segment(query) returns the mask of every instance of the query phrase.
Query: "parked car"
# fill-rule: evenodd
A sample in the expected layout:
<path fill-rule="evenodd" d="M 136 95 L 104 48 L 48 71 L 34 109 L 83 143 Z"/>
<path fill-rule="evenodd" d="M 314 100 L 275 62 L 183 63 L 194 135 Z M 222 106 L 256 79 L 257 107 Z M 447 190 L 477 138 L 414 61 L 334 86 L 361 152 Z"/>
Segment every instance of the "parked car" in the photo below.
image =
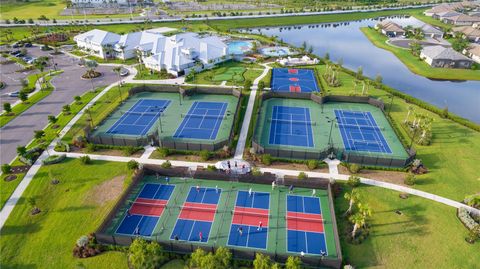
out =
<path fill-rule="evenodd" d="M 19 97 L 19 95 L 20 91 L 14 91 L 16 92 L 12 92 L 8 93 L 8 96 L 11 97 Z"/>
<path fill-rule="evenodd" d="M 32 47 L 34 46 L 30 43 L 25 43 L 25 47 Z"/>
<path fill-rule="evenodd" d="M 34 58 L 30 56 L 25 56 L 21 58 L 23 59 L 22 60 L 26 62 L 27 62 L 32 59 Z"/>
<path fill-rule="evenodd" d="M 122 69 L 120 72 L 120 76 L 125 77 L 123 76 L 128 76 L 129 72 L 129 70 L 127 69 Z"/>
<path fill-rule="evenodd" d="M 13 48 L 19 48 L 23 47 L 23 44 L 17 42 L 13 44 L 12 47 Z"/>
<path fill-rule="evenodd" d="M 12 55 L 13 55 L 17 54 L 21 52 L 20 50 L 15 50 L 9 53 Z"/>
<path fill-rule="evenodd" d="M 21 52 L 19 52 L 13 55 L 14 56 L 18 58 L 22 58 L 21 57 L 25 56 L 25 54 Z"/>
<path fill-rule="evenodd" d="M 34 57 L 33 56 L 30 60 L 26 61 L 28 64 L 33 64 L 35 62 L 36 58 Z"/>

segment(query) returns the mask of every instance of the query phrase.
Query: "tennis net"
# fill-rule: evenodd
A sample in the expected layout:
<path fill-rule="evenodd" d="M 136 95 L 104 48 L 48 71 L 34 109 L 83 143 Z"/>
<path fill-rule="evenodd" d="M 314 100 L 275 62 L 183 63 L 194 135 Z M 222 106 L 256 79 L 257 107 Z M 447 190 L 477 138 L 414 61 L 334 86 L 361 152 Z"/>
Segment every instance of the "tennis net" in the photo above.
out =
<path fill-rule="evenodd" d="M 131 209 L 136 208 L 165 208 L 166 206 L 166 204 L 154 203 L 136 202 L 134 202 L 131 207 Z"/>
<path fill-rule="evenodd" d="M 289 221 L 301 222 L 312 223 L 323 223 L 323 219 L 319 218 L 309 218 L 294 216 L 286 216 L 286 220 Z"/>
<path fill-rule="evenodd" d="M 160 111 L 153 112 L 145 111 L 147 112 L 130 111 L 126 111 L 122 110 L 121 112 L 122 114 L 126 114 L 142 116 L 157 116 L 161 115 L 162 112 Z"/>
<path fill-rule="evenodd" d="M 309 126 L 307 125 L 316 126 L 316 122 L 310 121 L 297 121 L 293 120 L 277 119 L 268 119 L 267 122 L 273 122 L 289 124 L 294 125 L 304 125 Z"/>
<path fill-rule="evenodd" d="M 238 216 L 251 216 L 264 218 L 269 216 L 268 214 L 262 213 L 252 212 L 246 211 L 232 210 L 232 214 L 234 214 Z"/>
<path fill-rule="evenodd" d="M 372 130 L 385 130 L 385 128 L 384 127 L 374 126 L 363 125 L 347 124 L 338 124 L 339 127 L 343 127 L 348 129 L 359 128 L 357 129 Z"/>
<path fill-rule="evenodd" d="M 202 119 L 206 118 L 207 119 L 225 119 L 228 117 L 224 115 L 217 115 L 195 114 L 186 114 L 182 113 L 181 116 L 181 118 L 187 118 L 185 117 L 191 118 L 195 118 Z"/>
<path fill-rule="evenodd" d="M 188 211 L 196 211 L 207 212 L 214 213 L 216 212 L 216 208 L 200 207 L 186 206 L 182 206 L 181 208 L 182 212 L 183 210 Z"/>

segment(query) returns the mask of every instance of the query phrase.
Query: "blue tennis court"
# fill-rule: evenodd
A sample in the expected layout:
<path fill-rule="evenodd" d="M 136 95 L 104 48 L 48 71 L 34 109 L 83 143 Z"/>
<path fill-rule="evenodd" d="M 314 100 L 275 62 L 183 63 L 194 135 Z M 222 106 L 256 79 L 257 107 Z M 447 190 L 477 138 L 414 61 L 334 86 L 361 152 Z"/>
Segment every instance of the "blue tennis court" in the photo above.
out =
<path fill-rule="evenodd" d="M 247 191 L 239 191 L 237 195 L 236 204 L 235 208 L 233 212 L 228 241 L 229 246 L 253 248 L 258 249 L 266 249 L 268 238 L 270 194 L 262 192 L 252 192 L 251 194 Z"/>
<path fill-rule="evenodd" d="M 191 187 L 187 197 L 183 205 L 174 228 L 170 237 L 171 240 L 178 240 L 205 243 L 209 241 L 208 240 L 222 190 L 217 188 Z"/>
<path fill-rule="evenodd" d="M 272 119 L 268 119 L 270 123 L 269 144 L 274 145 L 282 145 L 308 147 L 314 147 L 313 133 L 312 128 L 314 124 L 311 120 L 309 108 L 299 107 L 277 106 L 273 106 Z"/>
<path fill-rule="evenodd" d="M 174 135 L 175 138 L 187 138 L 196 139 L 215 140 L 219 129 L 225 116 L 225 114 L 228 104 L 224 102 L 215 102 L 195 101 L 192 105 L 186 115 L 182 115 L 184 118 L 181 124 L 176 131 Z"/>
<path fill-rule="evenodd" d="M 140 99 L 131 107 L 129 111 L 125 111 L 121 117 L 116 121 L 106 133 L 112 134 L 133 135 L 145 135 L 151 128 L 157 120 L 166 109 L 169 105 L 171 101 L 169 100 Z"/>
<path fill-rule="evenodd" d="M 391 154 L 392 152 L 383 134 L 381 129 L 377 124 L 374 118 L 370 112 L 343 110 L 334 110 L 337 118 L 338 124 L 344 145 L 346 150 L 355 151 L 361 151 L 383 153 Z"/>
<path fill-rule="evenodd" d="M 145 184 L 135 200 L 128 208 L 122 221 L 116 230 L 116 234 L 142 236 L 151 236 L 174 190 L 175 186 L 171 185 L 156 184 L 148 183 L 150 184 Z"/>
<path fill-rule="evenodd" d="M 317 83 L 315 75 L 313 70 L 309 69 L 300 69 L 278 68 L 273 68 L 272 74 L 271 87 L 272 91 L 281 92 L 319 92 L 320 90 Z"/>
<path fill-rule="evenodd" d="M 317 197 L 313 197 L 294 195 L 287 195 L 287 213 L 286 217 L 287 221 L 287 248 L 288 252 L 302 253 L 316 255 L 327 255 L 327 249 L 324 230 L 323 219 L 321 213 L 320 199 Z"/>

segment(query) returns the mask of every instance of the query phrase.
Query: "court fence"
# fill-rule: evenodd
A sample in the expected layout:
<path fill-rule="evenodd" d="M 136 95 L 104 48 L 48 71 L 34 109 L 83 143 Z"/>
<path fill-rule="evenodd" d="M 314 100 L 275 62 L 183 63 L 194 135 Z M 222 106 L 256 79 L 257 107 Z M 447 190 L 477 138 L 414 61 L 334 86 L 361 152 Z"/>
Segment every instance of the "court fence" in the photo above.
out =
<path fill-rule="evenodd" d="M 259 109 L 257 112 L 257 121 L 252 140 L 252 146 L 257 154 L 268 154 L 274 157 L 289 159 L 307 159 L 322 160 L 333 155 L 339 160 L 351 163 L 356 163 L 365 166 L 381 166 L 391 168 L 405 167 L 415 159 L 417 152 L 413 149 L 405 149 L 407 153 L 408 157 L 396 156 L 387 156 L 372 154 L 347 151 L 343 148 L 338 148 L 331 146 L 321 149 L 316 150 L 308 149 L 310 150 L 300 149 L 302 150 L 269 148 L 261 144 L 260 136 L 262 135 L 259 129 L 261 108 L 264 101 L 273 98 L 283 98 L 311 100 L 318 104 L 322 105 L 328 102 L 340 102 L 363 103 L 369 104 L 379 108 L 385 115 L 385 106 L 382 101 L 366 96 L 345 96 L 333 95 L 323 96 L 313 93 L 295 93 L 295 94 L 280 92 L 264 92 L 260 99 Z M 397 137 L 401 136 L 396 129 L 392 127 Z M 384 116 L 388 119 L 387 115 Z"/>
<path fill-rule="evenodd" d="M 213 151 L 219 150 L 232 141 L 235 135 L 235 122 L 239 120 L 240 115 L 241 98 L 242 94 L 240 90 L 233 88 L 219 88 L 197 87 L 183 87 L 171 85 L 144 85 L 133 87 L 129 90 L 129 97 L 138 93 L 145 92 L 155 92 L 178 93 L 182 95 L 189 96 L 196 94 L 209 94 L 232 95 L 238 98 L 232 125 L 227 138 L 220 141 L 196 141 L 180 140 L 170 136 L 163 136 L 159 135 L 159 131 L 155 127 L 153 132 L 140 136 L 121 135 L 102 133 L 94 133 L 90 125 L 84 128 L 84 132 L 88 141 L 95 144 L 104 144 L 118 146 L 136 146 L 134 147 L 149 145 L 179 150 L 189 150 L 198 151 L 202 150 Z M 105 120 L 99 124 L 104 124 Z"/>
<path fill-rule="evenodd" d="M 260 176 L 254 176 L 250 174 L 235 176 L 222 171 L 211 171 L 198 167 L 193 170 L 188 167 L 181 167 L 163 168 L 157 165 L 145 164 L 136 172 L 132 182 L 106 217 L 95 233 L 96 238 L 99 243 L 113 245 L 128 246 L 135 240 L 136 236 L 130 236 L 114 234 L 107 232 L 108 227 L 112 224 L 115 216 L 126 202 L 127 197 L 143 177 L 147 175 L 157 175 L 162 176 L 192 178 L 206 180 L 236 181 L 245 183 L 266 184 L 271 185 L 272 181 L 276 181 L 279 186 L 291 185 L 304 188 L 306 187 L 326 190 L 328 194 L 330 215 L 332 216 L 333 231 L 337 256 L 336 258 L 330 257 L 315 257 L 313 256 L 301 257 L 303 264 L 308 267 L 312 267 L 341 268 L 342 262 L 342 256 L 332 195 L 332 187 L 329 179 L 323 178 L 310 178 L 306 180 L 301 180 L 291 177 L 286 177 L 280 180 L 274 174 L 266 173 Z M 162 246 L 164 251 L 179 254 L 188 254 L 193 252 L 198 248 L 208 251 L 214 251 L 222 245 L 214 241 L 212 245 L 197 244 L 186 242 L 159 239 L 157 236 L 152 236 L 149 240 L 158 242 Z M 261 253 L 269 256 L 274 260 L 281 263 L 285 263 L 289 255 L 285 253 L 270 252 L 264 251 L 244 249 L 230 248 L 233 258 L 239 260 L 254 260 L 257 253 Z"/>

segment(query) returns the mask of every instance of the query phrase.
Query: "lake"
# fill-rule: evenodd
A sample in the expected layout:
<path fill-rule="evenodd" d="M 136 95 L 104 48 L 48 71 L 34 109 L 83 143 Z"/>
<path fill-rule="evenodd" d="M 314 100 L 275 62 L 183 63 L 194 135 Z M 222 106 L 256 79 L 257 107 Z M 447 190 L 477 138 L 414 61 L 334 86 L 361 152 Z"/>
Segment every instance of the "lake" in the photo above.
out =
<path fill-rule="evenodd" d="M 277 36 L 284 41 L 299 48 L 305 40 L 310 47 L 311 45 L 316 55 L 323 56 L 328 52 L 332 61 L 337 62 L 339 58 L 343 60 L 343 66 L 355 71 L 361 65 L 364 75 L 374 78 L 377 74 L 381 75 L 385 84 L 398 90 L 442 108 L 447 106 L 450 111 L 480 124 L 480 81 L 441 81 L 428 79 L 413 73 L 398 59 L 390 52 L 376 47 L 368 40 L 360 30 L 360 27 L 373 26 L 377 23 L 378 19 L 366 20 L 323 24 L 257 28 L 246 30 L 254 33 L 259 32 L 271 36 Z M 422 23 L 412 17 L 408 18 L 400 17 L 390 17 L 396 22 L 404 26 L 409 24 L 418 26 Z"/>

